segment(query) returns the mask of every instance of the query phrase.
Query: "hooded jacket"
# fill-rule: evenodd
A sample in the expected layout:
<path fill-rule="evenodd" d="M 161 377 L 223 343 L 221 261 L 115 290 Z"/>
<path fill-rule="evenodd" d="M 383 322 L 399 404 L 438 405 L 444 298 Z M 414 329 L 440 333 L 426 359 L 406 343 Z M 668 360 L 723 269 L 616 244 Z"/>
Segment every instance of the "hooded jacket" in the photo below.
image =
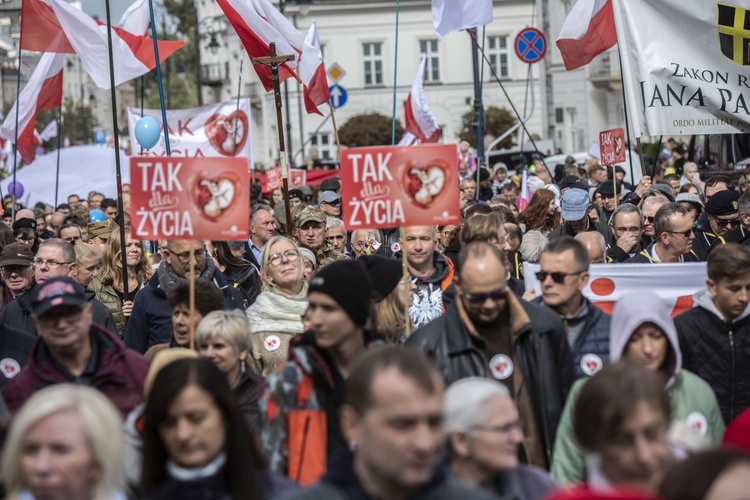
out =
<path fill-rule="evenodd" d="M 710 386 L 694 374 L 684 369 L 680 348 L 675 327 L 665 303 L 655 294 L 647 292 L 624 296 L 616 304 L 612 318 L 610 340 L 610 361 L 616 362 L 623 358 L 630 338 L 637 328 L 643 324 L 649 322 L 656 324 L 664 333 L 668 341 L 668 349 L 674 356 L 668 354 L 666 359 L 673 359 L 673 368 L 666 387 L 670 395 L 672 406 L 672 427 L 683 428 L 683 422 L 694 429 L 697 436 L 705 439 L 714 445 L 721 443 L 724 427 L 716 398 Z M 574 385 L 566 403 L 560 423 L 555 445 L 551 472 L 554 478 L 563 483 L 573 483 L 582 482 L 586 477 L 587 461 L 590 459 L 576 441 L 573 429 L 573 416 L 575 403 L 585 380 L 581 380 Z"/>
<path fill-rule="evenodd" d="M 731 321 L 726 321 L 716 306 L 708 290 L 701 290 L 693 296 L 694 308 L 675 317 L 675 321 L 680 343 L 683 349 L 684 366 L 695 373 L 709 384 L 716 393 L 725 423 L 729 422 L 750 406 L 750 304 L 738 317 Z"/>
<path fill-rule="evenodd" d="M 426 324 L 440 316 L 445 310 L 442 298 L 443 292 L 453 283 L 454 269 L 453 263 L 438 252 L 433 252 L 433 263 L 434 269 L 431 275 L 427 277 L 419 277 L 410 272 L 410 277 L 416 288 L 413 294 L 413 301 L 409 311 L 413 324 L 418 327 Z M 402 258 L 400 253 L 395 257 Z"/>

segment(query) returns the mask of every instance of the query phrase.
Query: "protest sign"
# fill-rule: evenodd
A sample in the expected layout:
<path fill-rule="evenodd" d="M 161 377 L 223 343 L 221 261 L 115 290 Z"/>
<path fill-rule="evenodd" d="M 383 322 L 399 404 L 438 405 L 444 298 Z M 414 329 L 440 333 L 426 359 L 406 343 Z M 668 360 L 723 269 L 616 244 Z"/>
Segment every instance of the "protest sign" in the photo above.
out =
<path fill-rule="evenodd" d="M 239 111 L 237 107 L 237 100 L 185 110 L 166 110 L 170 137 L 171 155 L 179 157 L 241 157 L 250 160 L 252 169 L 252 141 L 249 98 L 240 99 Z M 137 108 L 128 108 L 128 120 L 130 135 L 131 154 L 155 157 L 165 157 L 166 153 L 163 130 L 159 142 L 150 150 L 142 152 L 135 137 L 135 125 L 141 117 L 141 110 Z M 153 117 L 162 124 L 161 109 L 143 109 L 143 115 Z"/>
<path fill-rule="evenodd" d="M 375 147 L 351 148 L 342 151 L 341 164 L 341 177 L 343 204 L 347 228 L 369 227 L 386 228 L 416 225 L 435 225 L 456 224 L 460 222 L 458 177 L 455 145 L 421 145 L 408 147 Z"/>
<path fill-rule="evenodd" d="M 261 178 L 262 192 L 268 194 L 282 186 L 281 169 L 279 166 L 266 171 L 265 177 Z M 303 169 L 289 169 L 289 182 L 290 186 L 301 186 L 307 183 L 307 171 Z"/>
<path fill-rule="evenodd" d="M 163 158 L 131 157 L 130 163 L 131 181 L 131 225 L 137 237 L 145 239 L 189 239 L 246 240 L 249 236 L 249 223 L 247 201 L 249 197 L 249 181 L 246 161 L 238 158 L 190 158 L 168 157 Z"/>
<path fill-rule="evenodd" d="M 622 128 L 617 128 L 600 132 L 599 140 L 601 165 L 606 166 L 610 166 L 625 162 L 626 158 L 626 144 L 624 132 Z"/>

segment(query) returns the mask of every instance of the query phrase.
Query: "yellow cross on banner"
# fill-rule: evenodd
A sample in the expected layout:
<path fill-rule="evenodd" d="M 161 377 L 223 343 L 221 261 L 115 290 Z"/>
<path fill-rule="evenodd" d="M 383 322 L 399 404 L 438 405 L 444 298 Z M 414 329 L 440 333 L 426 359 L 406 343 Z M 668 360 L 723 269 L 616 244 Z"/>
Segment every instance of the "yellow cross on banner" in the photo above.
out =
<path fill-rule="evenodd" d="M 750 65 L 750 31 L 746 26 L 747 10 L 742 8 L 727 5 L 717 4 L 718 10 L 718 27 L 721 49 L 723 54 L 738 64 L 743 65 Z"/>

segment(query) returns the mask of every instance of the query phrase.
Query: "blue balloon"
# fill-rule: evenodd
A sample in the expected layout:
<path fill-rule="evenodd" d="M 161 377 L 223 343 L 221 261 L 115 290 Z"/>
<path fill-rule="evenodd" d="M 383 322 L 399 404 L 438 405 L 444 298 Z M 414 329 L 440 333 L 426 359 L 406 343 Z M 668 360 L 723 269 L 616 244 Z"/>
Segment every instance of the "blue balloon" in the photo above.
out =
<path fill-rule="evenodd" d="M 20 182 L 15 182 L 15 183 L 11 181 L 8 185 L 8 194 L 15 195 L 15 198 L 21 198 L 25 192 L 24 187 Z"/>
<path fill-rule="evenodd" d="M 148 116 L 144 116 L 137 121 L 135 128 L 135 137 L 139 144 L 145 149 L 150 149 L 158 143 L 161 133 L 160 123 L 155 118 Z"/>
<path fill-rule="evenodd" d="M 90 220 L 89 222 L 92 223 L 103 221 L 104 221 L 108 220 L 105 214 L 102 210 L 98 209 L 94 209 L 89 212 Z"/>

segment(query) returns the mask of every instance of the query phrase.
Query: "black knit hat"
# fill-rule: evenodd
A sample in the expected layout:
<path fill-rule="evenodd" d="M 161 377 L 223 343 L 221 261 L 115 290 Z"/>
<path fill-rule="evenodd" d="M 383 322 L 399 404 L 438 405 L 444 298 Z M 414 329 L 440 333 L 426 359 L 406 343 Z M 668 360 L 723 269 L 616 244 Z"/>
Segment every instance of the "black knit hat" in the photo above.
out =
<path fill-rule="evenodd" d="M 342 260 L 331 263 L 323 268 L 310 279 L 308 295 L 313 292 L 319 292 L 329 296 L 341 306 L 356 325 L 364 326 L 368 318 L 373 290 L 371 279 L 364 266 L 358 260 Z"/>
<path fill-rule="evenodd" d="M 402 263 L 398 260 L 374 254 L 375 255 L 364 255 L 358 259 L 364 266 L 369 274 L 373 284 L 373 299 L 375 303 L 380 302 L 394 290 L 403 276 Z"/>

